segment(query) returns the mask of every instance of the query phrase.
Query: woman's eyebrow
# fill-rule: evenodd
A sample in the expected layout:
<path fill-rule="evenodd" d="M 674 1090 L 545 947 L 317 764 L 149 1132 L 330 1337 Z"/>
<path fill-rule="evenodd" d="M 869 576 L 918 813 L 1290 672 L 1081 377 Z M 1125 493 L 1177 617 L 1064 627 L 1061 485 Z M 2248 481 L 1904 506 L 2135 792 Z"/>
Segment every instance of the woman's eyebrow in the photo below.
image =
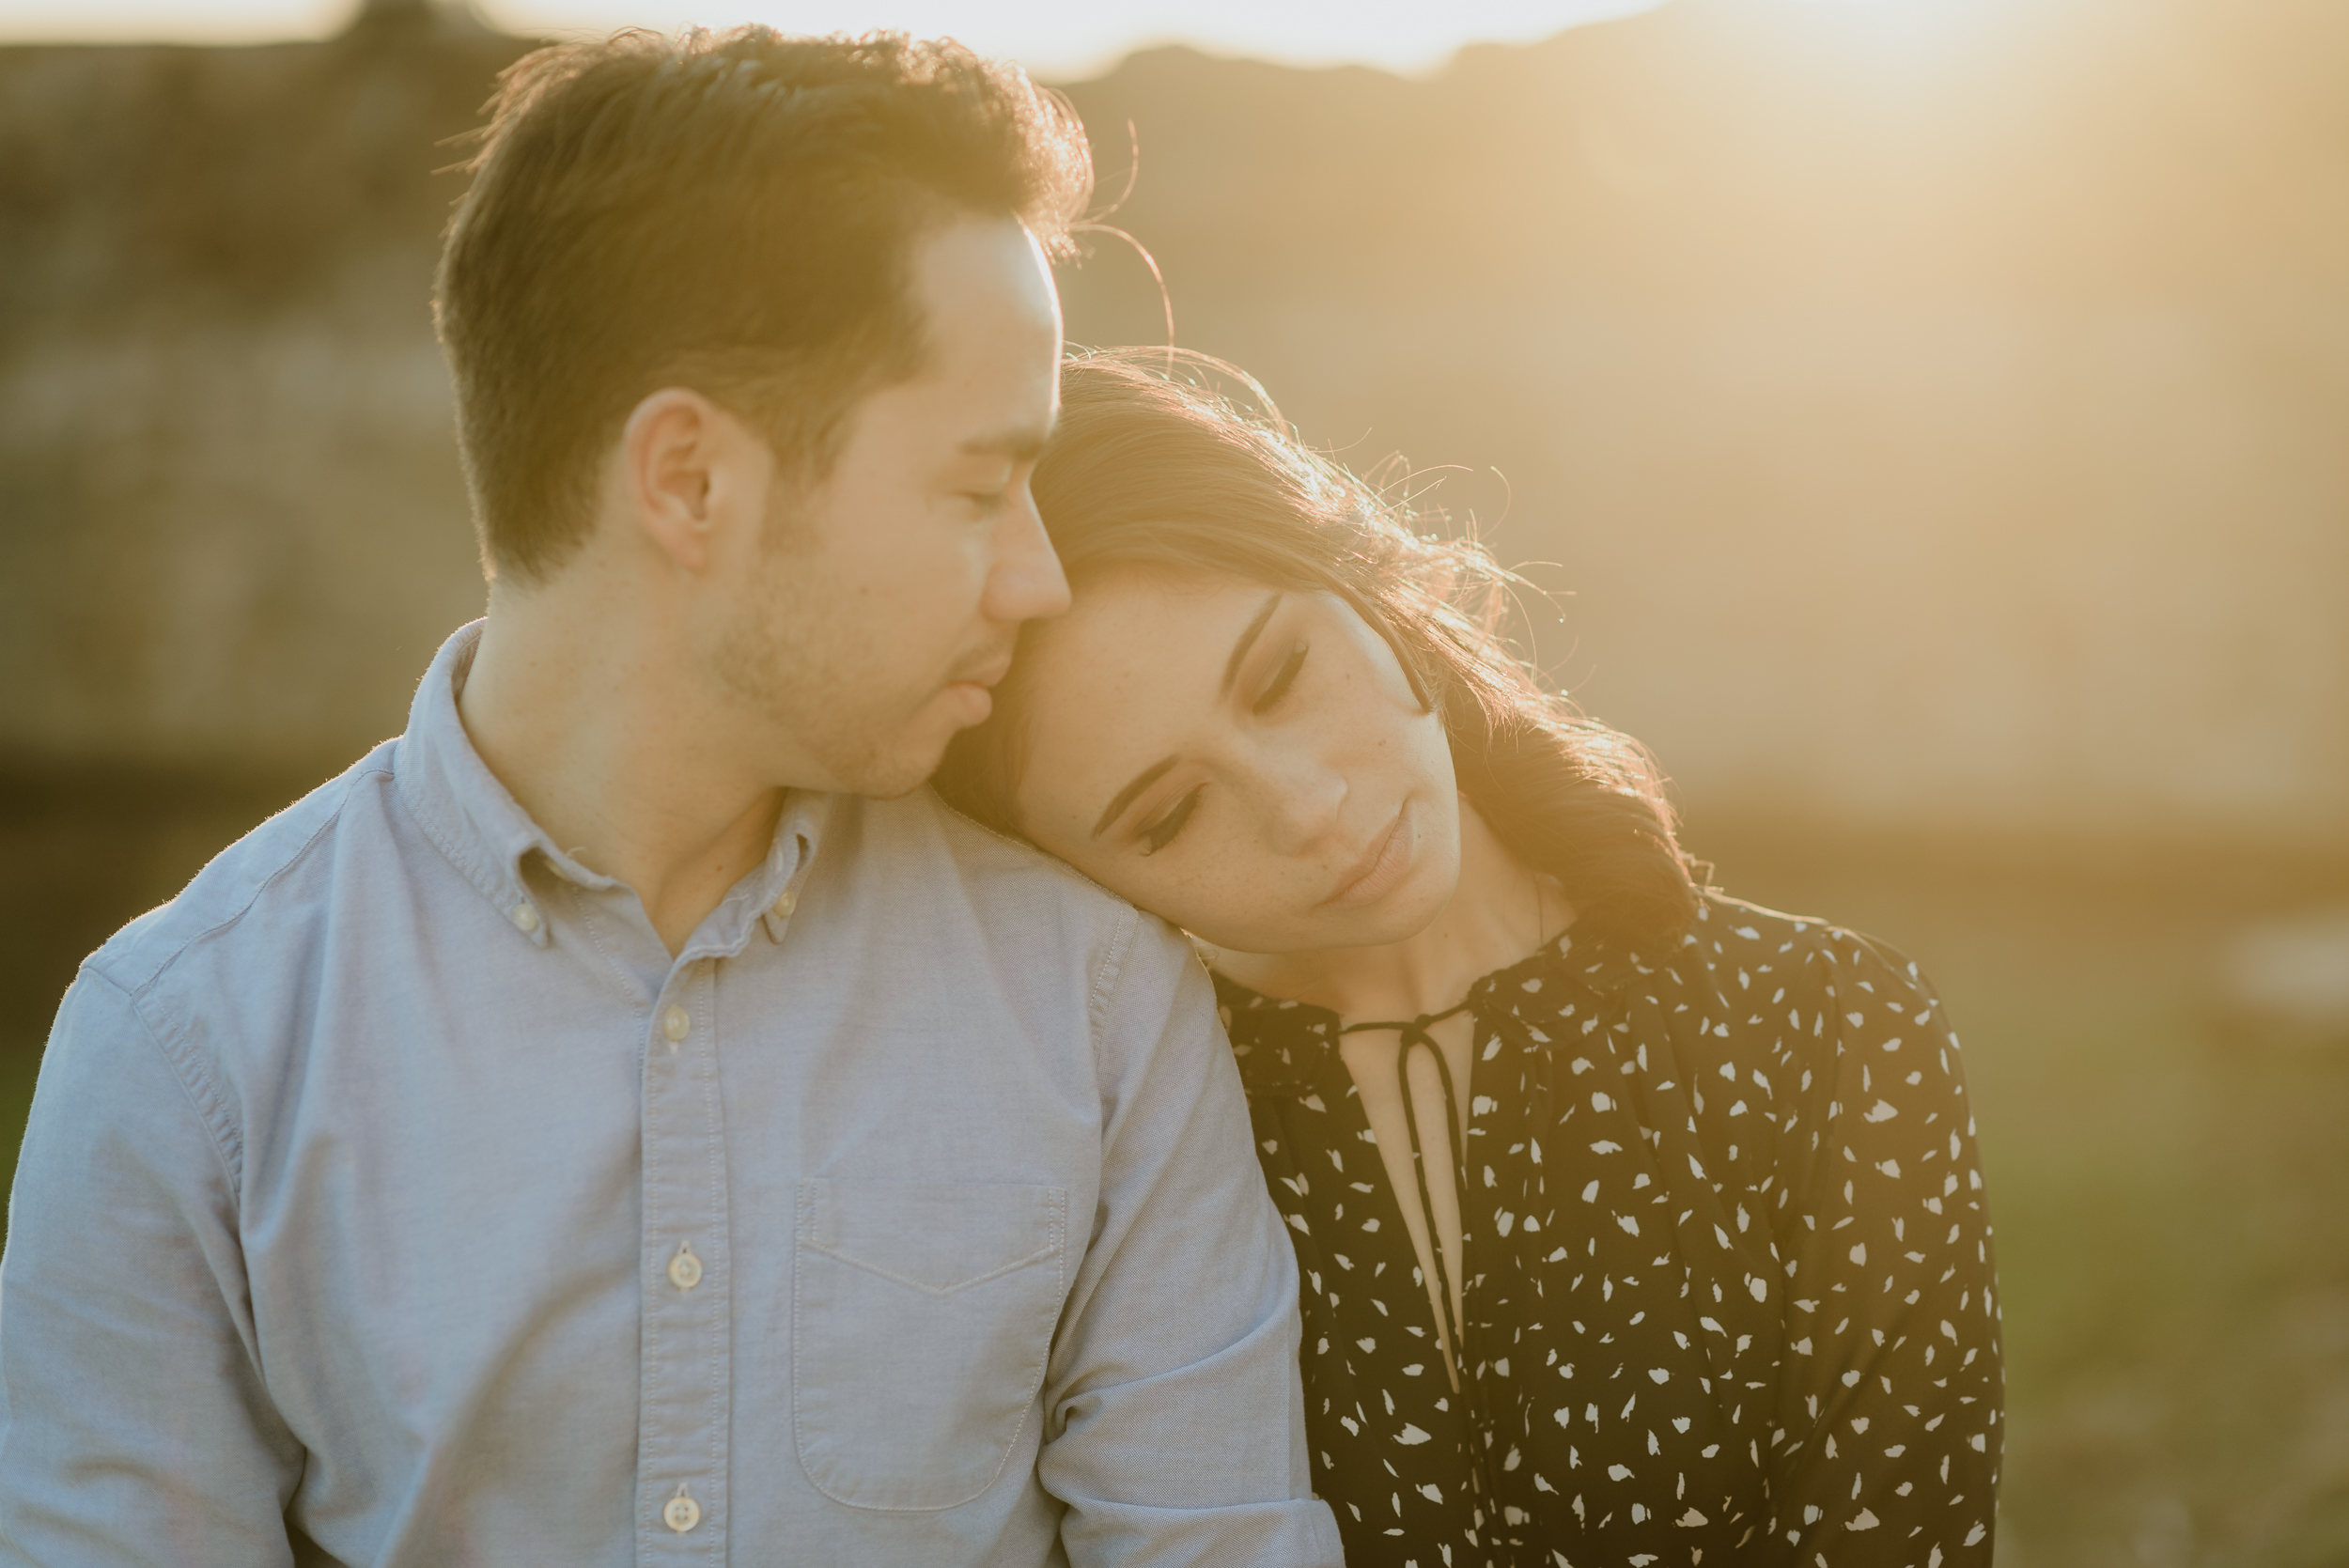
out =
<path fill-rule="evenodd" d="M 1138 775 L 1113 798 L 1097 823 L 1090 836 L 1097 839 L 1135 798 L 1173 767 L 1176 759 L 1169 757 L 1150 767 Z"/>
<path fill-rule="evenodd" d="M 1251 647 L 1278 607 L 1283 597 L 1281 592 L 1275 591 L 1268 598 L 1236 642 L 1224 669 L 1220 688 L 1220 695 L 1228 695 L 1240 666 Z"/>

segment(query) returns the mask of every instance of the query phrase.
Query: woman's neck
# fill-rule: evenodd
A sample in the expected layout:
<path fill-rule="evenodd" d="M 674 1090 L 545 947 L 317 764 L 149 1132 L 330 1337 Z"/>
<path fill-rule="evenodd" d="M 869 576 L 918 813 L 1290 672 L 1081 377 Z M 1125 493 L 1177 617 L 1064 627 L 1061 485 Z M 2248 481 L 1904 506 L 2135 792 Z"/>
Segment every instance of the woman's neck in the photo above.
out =
<path fill-rule="evenodd" d="M 1475 981 L 1529 955 L 1571 924 L 1573 913 L 1554 881 L 1530 871 L 1511 855 L 1473 808 L 1461 801 L 1461 873 L 1453 895 L 1429 925 L 1410 939 L 1384 946 L 1320 950 L 1280 955 L 1220 954 L 1214 966 L 1231 978 L 1268 996 L 1324 1006 L 1348 1019 L 1405 1019 L 1446 1010 L 1459 1002 Z"/>

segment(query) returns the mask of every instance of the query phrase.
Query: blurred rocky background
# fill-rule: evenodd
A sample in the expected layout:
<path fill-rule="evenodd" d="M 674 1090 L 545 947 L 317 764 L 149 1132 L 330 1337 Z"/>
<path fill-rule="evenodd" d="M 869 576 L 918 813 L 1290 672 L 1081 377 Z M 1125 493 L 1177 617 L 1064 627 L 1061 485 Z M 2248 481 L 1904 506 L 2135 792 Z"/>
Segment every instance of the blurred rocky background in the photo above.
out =
<path fill-rule="evenodd" d="M 1967 1034 L 2005 1267 L 2013 1404 L 1999 1551 L 2009 1564 L 2321 1564 L 2349 1560 L 2349 10 L 2332 0 L 1681 1 L 1524 48 L 1473 47 L 1424 80 L 1148 52 L 1068 90 L 1095 133 L 1110 222 L 1147 247 L 1168 287 L 1112 236 L 1063 279 L 1075 340 L 1176 340 L 1246 365 L 1311 439 L 1364 466 L 1404 453 L 1428 496 L 1557 597 L 1527 599 L 1537 655 L 1593 712 L 1647 739 L 1676 781 L 1692 843 L 1733 892 L 1874 928 L 1927 963 Z M 0 49 L 0 982 L 27 1004 L 0 1036 L 10 1143 L 50 1013 L 81 954 L 269 810 L 394 731 L 429 652 L 483 600 L 425 300 L 460 146 L 497 70 L 528 46 L 424 0 L 378 0 L 338 39 L 265 47 Z"/>

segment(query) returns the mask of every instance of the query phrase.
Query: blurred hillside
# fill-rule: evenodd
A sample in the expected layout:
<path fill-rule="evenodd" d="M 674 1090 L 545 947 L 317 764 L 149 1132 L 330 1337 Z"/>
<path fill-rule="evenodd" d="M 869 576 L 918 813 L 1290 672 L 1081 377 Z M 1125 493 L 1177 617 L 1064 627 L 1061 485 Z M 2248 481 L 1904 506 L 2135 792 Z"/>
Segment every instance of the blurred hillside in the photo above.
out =
<path fill-rule="evenodd" d="M 494 73 L 524 45 L 443 27 L 422 9 L 326 43 L 245 48 L 23 48 L 0 51 L 0 749 L 21 771 L 165 770 L 320 776 L 401 724 L 417 673 L 448 629 L 479 613 L 482 593 L 450 431 L 449 396 L 426 304 L 440 226 L 456 188 L 446 139 L 472 125 Z"/>
<path fill-rule="evenodd" d="M 1130 121 L 1142 160 L 1116 216 L 1164 267 L 1181 339 L 1255 370 L 1309 436 L 1356 459 L 1459 466 L 1435 497 L 1569 597 L 1540 650 L 1593 710 L 1650 740 L 1694 803 L 1896 828 L 2349 845 L 2349 12 L 2328 0 L 1913 0 L 1875 6 L 1688 0 L 1526 49 L 1473 48 L 1430 80 L 1278 68 L 1159 50 L 1070 90 L 1097 137 L 1106 193 L 1126 183 Z M 460 133 L 517 43 L 392 5 L 337 41 L 261 48 L 0 50 L 0 753 L 23 768 L 322 773 L 397 727 L 429 649 L 481 601 L 425 295 Z M 1160 303 L 1140 261 L 1108 242 L 1066 280 L 1074 339 L 1156 340 Z"/>

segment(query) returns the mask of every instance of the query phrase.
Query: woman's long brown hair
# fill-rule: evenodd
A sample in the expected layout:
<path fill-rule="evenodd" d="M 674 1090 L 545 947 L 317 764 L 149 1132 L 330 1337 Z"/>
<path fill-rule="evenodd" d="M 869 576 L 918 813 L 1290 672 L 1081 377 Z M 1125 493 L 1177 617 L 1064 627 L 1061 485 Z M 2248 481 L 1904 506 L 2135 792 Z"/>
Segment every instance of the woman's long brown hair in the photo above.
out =
<path fill-rule="evenodd" d="M 1302 444 L 1247 376 L 1206 356 L 1150 349 L 1097 350 L 1064 364 L 1062 421 L 1034 476 L 1034 496 L 1075 592 L 1111 569 L 1155 568 L 1239 578 L 1292 592 L 1329 592 L 1346 601 L 1391 644 L 1416 693 L 1445 723 L 1460 789 L 1512 853 L 1530 868 L 1555 877 L 1576 909 L 1578 933 L 1609 936 L 1651 954 L 1676 943 L 1694 913 L 1697 887 L 1655 763 L 1637 741 L 1579 714 L 1563 694 L 1544 691 L 1502 634 L 1510 580 L 1477 544 L 1421 536 L 1409 509 Z M 1024 838 L 1014 801 L 1023 760 L 1021 660 L 1000 689 L 991 722 L 957 737 L 933 784 L 956 809 L 996 831 Z M 1219 380 L 1247 388 L 1252 409 L 1213 390 Z"/>

